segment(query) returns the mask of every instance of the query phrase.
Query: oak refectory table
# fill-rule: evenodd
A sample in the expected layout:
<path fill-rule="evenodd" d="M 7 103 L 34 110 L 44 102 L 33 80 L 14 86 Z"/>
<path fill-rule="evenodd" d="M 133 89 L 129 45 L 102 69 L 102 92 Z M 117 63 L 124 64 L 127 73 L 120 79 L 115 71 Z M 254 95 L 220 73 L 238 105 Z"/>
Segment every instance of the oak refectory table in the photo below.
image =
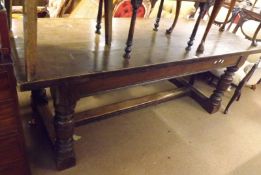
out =
<path fill-rule="evenodd" d="M 38 29 L 37 62 L 34 76 L 28 81 L 26 75 L 24 56 L 24 42 L 22 30 L 22 21 L 13 20 L 13 32 L 16 47 L 15 68 L 18 82 L 18 86 L 21 91 L 32 91 L 32 102 L 33 110 L 40 114 L 44 120 L 55 149 L 57 168 L 63 169 L 74 166 L 76 162 L 73 145 L 73 138 L 74 128 L 101 116 L 107 116 L 165 101 L 185 94 L 190 96 L 199 103 L 208 113 L 216 113 L 220 107 L 222 94 L 231 83 L 233 73 L 244 63 L 248 55 L 261 52 L 261 47 L 252 48 L 247 40 L 242 39 L 231 33 L 226 32 L 220 33 L 216 26 L 210 31 L 208 40 L 205 46 L 205 53 L 197 54 L 196 49 L 192 48 L 189 52 L 185 50 L 187 35 L 194 24 L 190 21 L 181 21 L 173 35 L 167 36 L 163 33 L 152 31 L 150 26 L 154 23 L 154 19 L 143 19 L 137 20 L 137 30 L 135 37 L 136 43 L 130 60 L 121 58 L 129 22 L 129 19 L 115 19 L 114 24 L 113 40 L 110 48 L 105 46 L 103 36 L 94 35 L 95 20 L 79 19 L 38 19 Z M 150 95 L 89 110 L 75 115 L 74 109 L 79 99 L 96 93 L 161 80 L 169 80 L 179 87 L 170 91 Z M 178 81 L 177 77 L 180 77 L 223 67 L 227 68 L 212 95 L 207 97 L 197 89 L 185 81 Z M 50 88 L 54 104 L 54 111 L 48 108 L 48 102 L 44 88 Z M 161 24 L 164 28 L 169 25 L 166 20 L 162 20 Z M 204 31 L 205 25 L 199 25 L 199 31 Z M 201 41 L 195 40 L 196 45 Z"/>

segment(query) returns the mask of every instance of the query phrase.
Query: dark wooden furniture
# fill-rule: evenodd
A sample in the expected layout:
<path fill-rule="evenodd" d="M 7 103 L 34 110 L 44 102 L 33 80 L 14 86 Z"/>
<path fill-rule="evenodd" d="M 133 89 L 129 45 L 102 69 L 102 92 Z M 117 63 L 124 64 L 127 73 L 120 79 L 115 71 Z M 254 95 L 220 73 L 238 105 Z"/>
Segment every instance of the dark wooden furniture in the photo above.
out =
<path fill-rule="evenodd" d="M 26 71 L 27 81 L 31 81 L 34 76 L 35 77 L 37 60 L 35 60 L 37 53 L 37 15 L 36 10 L 37 2 L 34 0 L 25 0 L 24 3 L 24 32 L 25 36 L 24 39 L 26 44 L 24 54 L 25 59 L 26 57 L 25 65 L 26 63 Z M 112 0 L 104 0 L 105 12 L 105 41 L 108 47 L 110 46 L 112 39 Z M 143 0 L 132 0 L 131 3 L 132 3 L 134 12 L 131 20 L 131 24 L 129 28 L 128 38 L 126 44 L 125 52 L 124 57 L 129 58 L 130 57 L 131 47 L 133 42 L 133 38 L 136 18 L 135 10 L 139 7 Z M 216 0 L 214 4 L 214 10 L 213 10 L 209 21 L 197 50 L 200 53 L 204 51 L 204 47 L 206 38 L 218 12 L 219 12 L 220 8 L 222 5 L 224 0 Z M 101 21 L 102 1 L 99 6 L 98 23 Z M 192 39 L 197 30 L 195 28 L 192 33 Z M 30 51 L 34 50 L 34 52 Z M 99 29 L 99 25 L 98 26 Z"/>
<path fill-rule="evenodd" d="M 235 13 L 235 18 L 238 14 L 240 15 L 240 19 L 233 31 L 233 33 L 236 33 L 240 27 L 241 29 L 241 31 L 246 38 L 252 41 L 251 44 L 253 46 L 257 46 L 257 41 L 261 41 L 256 39 L 259 32 L 261 28 L 261 16 L 260 12 L 256 12 L 251 9 L 246 9 L 242 8 L 244 9 L 240 9 L 236 15 Z M 243 27 L 244 23 L 249 20 L 253 20 L 259 22 L 259 24 L 253 36 L 254 37 L 249 36 L 244 32 Z M 229 29 L 231 25 L 230 25 L 228 29 Z M 231 23 L 233 22 L 232 20 Z"/>
<path fill-rule="evenodd" d="M 252 6 L 252 8 L 241 8 L 243 9 L 239 8 L 235 10 L 238 11 L 234 13 L 232 17 L 231 22 L 233 22 L 233 21 L 240 12 L 244 9 L 247 11 L 251 11 L 249 12 L 245 12 L 249 14 L 250 18 L 251 18 L 255 20 L 256 20 L 256 17 L 258 13 L 257 14 L 253 14 L 253 9 L 254 9 L 257 2 L 257 0 L 255 0 Z M 221 26 L 220 29 L 221 32 L 224 31 L 227 24 L 229 20 L 229 18 L 235 6 L 236 1 L 234 1 L 232 0 L 227 14 L 224 22 Z M 244 16 L 244 11 L 242 15 Z M 260 29 L 257 29 L 257 33 L 258 31 Z M 229 26 L 228 29 L 230 28 Z"/>
<path fill-rule="evenodd" d="M 200 9 L 200 12 L 198 18 L 192 31 L 192 33 L 188 42 L 188 47 L 187 45 L 186 50 L 190 50 L 194 40 L 197 33 L 198 28 L 200 21 L 205 15 L 211 6 L 214 4 L 213 10 L 210 17 L 207 27 L 202 40 L 197 50 L 199 52 L 203 52 L 204 50 L 204 43 L 210 29 L 210 28 L 214 21 L 223 3 L 223 0 L 222 2 L 211 0 L 185 0 L 186 1 L 190 1 L 197 2 Z M 177 23 L 181 7 L 181 2 L 184 1 L 184 0 L 177 0 L 176 7 L 176 12 L 174 20 L 170 28 L 166 30 L 166 34 L 171 34 Z M 157 16 L 156 21 L 154 25 L 154 31 L 157 31 L 159 26 L 159 22 L 160 20 L 164 2 L 164 0 L 161 0 Z M 231 2 L 231 6 L 233 6 L 234 8 L 235 2 L 237 0 L 232 0 Z"/>
<path fill-rule="evenodd" d="M 10 51 L 9 32 L 6 11 L 0 8 L 0 65 L 0 127 L 0 175 L 29 175 L 30 173 L 29 166 L 26 158 L 25 151 L 24 139 L 20 116 L 19 115 L 18 102 L 16 88 L 16 80 L 14 74 Z"/>
<path fill-rule="evenodd" d="M 255 63 L 251 69 L 246 75 L 240 82 L 236 88 L 234 93 L 227 105 L 224 111 L 224 114 L 227 114 L 228 110 L 232 104 L 236 99 L 238 102 L 241 96 L 241 91 L 244 86 L 251 77 L 257 68 L 260 61 L 260 60 L 256 63 Z"/>
<path fill-rule="evenodd" d="M 214 113 L 219 110 L 223 93 L 230 84 L 232 80 L 231 76 L 245 61 L 248 55 L 261 52 L 261 47 L 250 48 L 248 42 L 228 32 L 219 33 L 217 26 L 211 30 L 209 40 L 204 53 L 198 54 L 194 47 L 189 53 L 184 50 L 186 43 L 182 42 L 186 37 L 188 32 L 194 24 L 190 21 L 180 21 L 180 25 L 176 26 L 176 32 L 169 36 L 156 33 L 149 28 L 144 27 L 154 23 L 149 19 L 139 19 L 137 28 L 141 27 L 143 29 L 136 32 L 137 42 L 134 46 L 136 51 L 132 53 L 133 59 L 127 60 L 122 60 L 122 48 L 128 28 L 128 19 L 114 19 L 115 26 L 113 35 L 114 41 L 110 48 L 104 47 L 100 38 L 94 35 L 95 30 L 89 27 L 93 22 L 92 20 L 80 19 L 39 19 L 38 54 L 36 60 L 36 72 L 29 82 L 26 77 L 25 64 L 23 52 L 24 43 L 22 29 L 22 21 L 14 21 L 14 35 L 17 36 L 16 41 L 19 57 L 15 59 L 15 64 L 19 87 L 20 91 L 32 91 L 33 108 L 44 120 L 55 149 L 57 168 L 64 169 L 75 165 L 76 161 L 74 153 L 72 136 L 73 136 L 75 126 L 79 126 L 94 119 L 112 115 L 172 99 L 186 94 L 191 96 L 195 100 L 206 110 L 210 113 Z M 105 106 L 80 113 L 75 114 L 74 109 L 79 99 L 93 94 L 134 85 L 163 80 L 169 79 L 180 88 L 169 91 L 138 98 Z M 221 79 L 216 89 L 211 96 L 207 97 L 188 83 L 183 81 L 173 80 L 174 78 L 206 71 L 224 67 L 228 67 Z M 54 102 L 55 112 L 55 116 L 49 108 L 44 88 L 50 88 Z M 166 27 L 169 23 L 162 19 L 161 26 Z M 199 32 L 204 31 L 205 26 L 199 26 Z M 201 41 L 195 40 L 197 44 Z"/>

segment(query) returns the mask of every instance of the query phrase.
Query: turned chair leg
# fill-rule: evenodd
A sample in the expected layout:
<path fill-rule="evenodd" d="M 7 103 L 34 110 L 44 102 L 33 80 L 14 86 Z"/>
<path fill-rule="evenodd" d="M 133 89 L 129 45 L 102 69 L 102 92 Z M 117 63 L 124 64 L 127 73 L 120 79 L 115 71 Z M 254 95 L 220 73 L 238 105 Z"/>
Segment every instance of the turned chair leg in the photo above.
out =
<path fill-rule="evenodd" d="M 154 29 L 152 30 L 157 31 L 158 31 L 159 23 L 160 21 L 163 8 L 164 0 L 161 0 L 160 3 L 160 5 L 158 11 L 156 20 L 154 25 Z"/>
<path fill-rule="evenodd" d="M 187 51 L 191 50 L 191 46 L 193 45 L 193 42 L 195 38 L 199 25 L 201 20 L 204 16 L 207 10 L 206 5 L 206 3 L 201 3 L 199 4 L 200 12 L 200 13 L 198 17 L 194 27 L 191 35 L 189 40 L 187 44 L 189 45 L 186 48 Z"/>
<path fill-rule="evenodd" d="M 180 12 L 181 6 L 181 0 L 177 0 L 176 3 L 176 11 L 174 20 L 170 28 L 166 30 L 166 34 L 171 34 L 176 25 L 176 23 L 177 23 Z"/>
<path fill-rule="evenodd" d="M 205 30 L 204 34 L 200 43 L 197 49 L 197 52 L 200 53 L 204 52 L 204 44 L 207 36 L 212 25 L 213 24 L 216 17 L 224 1 L 225 0 L 216 0 L 214 3 L 214 5 L 209 21 Z"/>
<path fill-rule="evenodd" d="M 127 42 L 126 43 L 125 54 L 122 56 L 127 59 L 131 58 L 130 57 L 130 54 L 132 50 L 133 38 L 135 26 L 137 15 L 137 11 L 140 6 L 141 6 L 142 2 L 142 0 L 132 0 L 131 2 L 133 11 L 132 15 L 131 20 L 128 36 Z"/>
<path fill-rule="evenodd" d="M 99 0 L 99 4 L 98 9 L 97 19 L 96 32 L 94 33 L 98 34 L 102 33 L 100 32 L 101 26 L 102 14 L 103 4 L 103 0 Z"/>
<path fill-rule="evenodd" d="M 237 0 L 231 0 L 230 6 L 227 14 L 225 20 L 223 24 L 220 28 L 219 31 L 222 31 L 220 32 L 224 31 L 226 25 L 229 19 L 229 17 L 235 5 L 236 1 Z"/>

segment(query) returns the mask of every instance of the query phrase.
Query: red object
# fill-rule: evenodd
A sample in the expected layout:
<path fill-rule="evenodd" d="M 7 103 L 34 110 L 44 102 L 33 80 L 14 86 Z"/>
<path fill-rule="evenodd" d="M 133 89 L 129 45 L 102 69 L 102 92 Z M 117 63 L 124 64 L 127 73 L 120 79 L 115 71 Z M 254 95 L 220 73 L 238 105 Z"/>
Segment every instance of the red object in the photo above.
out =
<path fill-rule="evenodd" d="M 239 21 L 241 17 L 240 18 L 240 14 L 238 14 L 234 20 L 233 23 L 237 24 Z"/>
<path fill-rule="evenodd" d="M 114 17 L 131 17 L 132 15 L 132 6 L 130 1 L 129 0 L 125 0 L 121 2 L 116 6 L 116 10 L 114 14 Z M 145 7 L 142 5 L 141 5 L 138 10 L 137 13 L 137 17 L 141 17 L 143 18 L 145 14 Z"/>

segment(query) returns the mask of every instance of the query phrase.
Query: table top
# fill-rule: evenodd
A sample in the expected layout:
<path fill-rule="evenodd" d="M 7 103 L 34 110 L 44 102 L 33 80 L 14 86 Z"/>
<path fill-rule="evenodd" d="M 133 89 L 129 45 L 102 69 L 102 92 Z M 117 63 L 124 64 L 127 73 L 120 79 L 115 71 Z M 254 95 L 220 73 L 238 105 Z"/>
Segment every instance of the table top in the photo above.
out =
<path fill-rule="evenodd" d="M 100 36 L 95 34 L 95 29 L 96 21 L 91 19 L 67 19 L 60 18 L 58 19 L 39 19 L 38 24 L 38 54 L 36 68 L 36 73 L 31 82 L 26 81 L 25 66 L 23 55 L 23 29 L 21 20 L 13 20 L 13 32 L 15 40 L 18 57 L 14 59 L 18 83 L 20 86 L 34 84 L 41 84 L 46 87 L 51 85 L 54 82 L 61 81 L 74 78 L 85 77 L 100 73 L 132 69 L 169 63 L 180 62 L 191 60 L 203 59 L 208 57 L 238 54 L 242 53 L 247 54 L 257 53 L 261 52 L 261 47 L 250 47 L 251 43 L 247 40 L 241 38 L 229 32 L 220 33 L 217 27 L 213 25 L 205 44 L 205 50 L 203 54 L 197 55 L 196 50 L 205 28 L 205 23 L 200 25 L 197 36 L 191 51 L 187 52 L 185 48 L 193 28 L 195 21 L 179 20 L 176 27 L 171 35 L 165 35 L 165 31 L 171 24 L 173 20 L 167 19 L 162 19 L 158 33 L 153 31 L 154 19 L 138 19 L 136 25 L 131 59 L 127 61 L 123 58 L 124 50 L 127 37 L 130 19 L 113 19 L 113 40 L 110 48 L 105 45 L 104 31 Z"/>

